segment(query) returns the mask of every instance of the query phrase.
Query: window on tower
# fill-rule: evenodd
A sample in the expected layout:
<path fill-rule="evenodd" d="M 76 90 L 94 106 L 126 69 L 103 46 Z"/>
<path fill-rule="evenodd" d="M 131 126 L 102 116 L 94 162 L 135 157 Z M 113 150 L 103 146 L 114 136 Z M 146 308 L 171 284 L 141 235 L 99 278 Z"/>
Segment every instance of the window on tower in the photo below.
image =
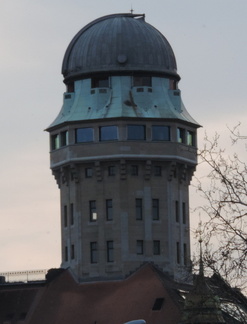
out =
<path fill-rule="evenodd" d="M 176 222 L 179 222 L 179 213 L 180 215 L 179 210 L 179 203 L 176 199 L 175 204 L 175 216 Z"/>
<path fill-rule="evenodd" d="M 108 169 L 108 176 L 114 176 L 116 172 L 115 171 L 115 166 L 109 166 Z"/>
<path fill-rule="evenodd" d="M 75 130 L 75 139 L 76 143 L 91 142 L 94 140 L 94 135 L 93 128 L 89 128 L 90 127 L 86 128 L 79 128 Z"/>
<path fill-rule="evenodd" d="M 176 244 L 176 252 L 177 260 L 177 264 L 180 264 L 180 245 L 178 241 Z"/>
<path fill-rule="evenodd" d="M 159 199 L 152 199 L 152 219 L 155 220 L 159 220 Z"/>
<path fill-rule="evenodd" d="M 135 200 L 135 206 L 136 216 L 136 220 L 142 220 L 142 199 L 139 199 L 139 198 Z"/>
<path fill-rule="evenodd" d="M 177 139 L 179 143 L 184 143 L 184 144 L 186 143 L 185 136 L 185 129 L 181 128 L 177 128 Z"/>
<path fill-rule="evenodd" d="M 191 146 L 195 146 L 195 133 L 191 131 L 187 131 L 187 144 Z"/>
<path fill-rule="evenodd" d="M 109 221 L 113 220 L 113 206 L 112 199 L 107 199 L 106 202 L 106 220 Z"/>
<path fill-rule="evenodd" d="M 117 140 L 118 138 L 118 130 L 117 126 L 104 126 L 99 128 L 99 133 L 100 141 L 104 141 Z"/>
<path fill-rule="evenodd" d="M 64 205 L 64 227 L 67 227 L 68 225 L 67 210 L 67 205 Z"/>
<path fill-rule="evenodd" d="M 54 150 L 58 149 L 60 146 L 60 141 L 59 134 L 54 134 L 56 135 L 52 135 L 51 138 L 51 149 Z"/>
<path fill-rule="evenodd" d="M 143 253 L 143 240 L 137 240 L 136 243 L 136 252 L 138 255 L 142 255 Z"/>
<path fill-rule="evenodd" d="M 187 265 L 187 246 L 185 242 L 183 245 L 183 250 L 184 256 L 183 254 L 184 260 L 184 265 Z"/>
<path fill-rule="evenodd" d="M 187 219 L 186 214 L 187 214 L 186 211 L 186 204 L 184 201 L 182 204 L 182 212 L 183 224 L 186 224 L 186 217 Z"/>
<path fill-rule="evenodd" d="M 170 141 L 170 127 L 168 126 L 157 125 L 153 125 L 152 128 L 152 140 L 155 141 Z"/>
<path fill-rule="evenodd" d="M 72 202 L 70 205 L 70 225 L 73 226 L 74 224 L 74 206 Z"/>
<path fill-rule="evenodd" d="M 74 260 L 75 258 L 75 247 L 73 243 L 71 246 L 71 259 Z"/>
<path fill-rule="evenodd" d="M 114 260 L 114 248 L 113 241 L 108 241 L 106 242 L 107 244 L 107 262 L 113 262 Z"/>
<path fill-rule="evenodd" d="M 93 169 L 91 168 L 86 168 L 85 171 L 85 177 L 87 178 L 91 178 L 93 175 Z"/>
<path fill-rule="evenodd" d="M 61 147 L 68 145 L 68 131 L 64 131 L 63 132 L 62 131 L 60 135 L 61 143 Z"/>
<path fill-rule="evenodd" d="M 138 87 L 145 86 L 152 87 L 152 77 L 150 76 L 134 76 L 133 79 L 133 85 L 134 87 Z"/>
<path fill-rule="evenodd" d="M 91 263 L 97 263 L 98 261 L 98 243 L 96 242 L 90 242 L 90 257 Z"/>
<path fill-rule="evenodd" d="M 94 222 L 97 221 L 96 203 L 96 201 L 94 200 L 90 201 L 89 202 L 89 208 L 90 218 L 90 222 Z"/>
<path fill-rule="evenodd" d="M 127 136 L 128 140 L 145 140 L 146 138 L 146 130 L 144 125 L 128 125 L 127 128 Z"/>
<path fill-rule="evenodd" d="M 109 77 L 108 77 L 102 76 L 104 77 L 95 77 L 91 79 L 91 88 L 108 88 L 109 86 Z"/>
<path fill-rule="evenodd" d="M 153 254 L 156 255 L 160 255 L 160 241 L 158 240 L 154 240 L 153 243 Z"/>

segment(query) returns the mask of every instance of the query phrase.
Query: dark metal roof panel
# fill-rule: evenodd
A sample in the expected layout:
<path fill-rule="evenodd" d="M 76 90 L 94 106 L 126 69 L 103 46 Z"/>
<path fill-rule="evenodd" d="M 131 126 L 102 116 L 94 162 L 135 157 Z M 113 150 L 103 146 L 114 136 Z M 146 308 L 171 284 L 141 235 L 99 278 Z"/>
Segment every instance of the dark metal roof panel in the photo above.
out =
<path fill-rule="evenodd" d="M 65 78 L 75 78 L 88 74 L 106 72 L 115 73 L 120 72 L 135 72 L 133 71 L 156 73 L 172 75 L 179 78 L 176 71 L 177 69 L 175 57 L 172 49 L 169 43 L 166 39 L 159 31 L 149 24 L 145 22 L 144 15 L 121 14 L 117 14 L 103 17 L 92 22 L 83 28 L 72 40 L 65 54 L 62 68 L 62 72 Z"/>

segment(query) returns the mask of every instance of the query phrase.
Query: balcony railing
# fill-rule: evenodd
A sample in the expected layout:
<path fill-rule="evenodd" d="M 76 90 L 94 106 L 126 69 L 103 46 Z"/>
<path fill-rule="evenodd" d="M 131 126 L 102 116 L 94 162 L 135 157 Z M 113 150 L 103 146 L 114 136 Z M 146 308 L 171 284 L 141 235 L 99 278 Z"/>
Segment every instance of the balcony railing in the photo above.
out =
<path fill-rule="evenodd" d="M 4 272 L 0 272 L 0 284 L 8 283 L 21 282 L 28 283 L 26 282 L 35 281 L 41 281 L 45 280 L 45 277 L 47 273 L 47 270 L 42 269 L 40 270 L 34 270 L 18 271 Z"/>

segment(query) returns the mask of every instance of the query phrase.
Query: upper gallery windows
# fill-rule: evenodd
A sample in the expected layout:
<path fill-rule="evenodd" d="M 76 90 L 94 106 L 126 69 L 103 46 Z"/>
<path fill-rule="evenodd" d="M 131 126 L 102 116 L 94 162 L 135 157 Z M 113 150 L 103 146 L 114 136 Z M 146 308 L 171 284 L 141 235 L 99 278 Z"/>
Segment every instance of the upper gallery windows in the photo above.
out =
<path fill-rule="evenodd" d="M 130 124 L 123 127 L 123 126 L 112 125 L 91 127 L 76 128 L 72 130 L 74 132 L 74 136 L 70 136 L 70 144 L 81 143 L 112 141 L 120 140 L 141 141 L 161 141 L 166 142 L 172 141 L 185 144 L 185 145 L 194 146 L 196 145 L 196 132 L 180 127 L 175 128 L 171 126 L 165 125 L 146 125 Z M 60 132 L 51 135 L 51 150 L 56 150 L 65 146 L 69 144 L 69 131 L 68 130 Z"/>

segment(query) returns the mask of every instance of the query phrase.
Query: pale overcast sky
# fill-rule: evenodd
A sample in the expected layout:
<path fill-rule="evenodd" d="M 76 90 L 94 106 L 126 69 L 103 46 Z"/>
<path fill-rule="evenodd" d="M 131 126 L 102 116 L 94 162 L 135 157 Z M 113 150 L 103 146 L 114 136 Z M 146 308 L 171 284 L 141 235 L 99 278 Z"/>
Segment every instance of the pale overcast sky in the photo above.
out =
<path fill-rule="evenodd" d="M 182 79 L 179 84 L 185 105 L 190 113 L 204 127 L 199 131 L 201 139 L 205 130 L 210 134 L 217 130 L 226 136 L 226 125 L 232 126 L 241 121 L 245 127 L 247 114 L 247 90 L 245 89 L 247 77 L 247 35 L 247 0 L 180 0 L 176 1 L 166 0 L 129 0 L 125 1 L 101 0 L 88 1 L 82 0 L 0 0 L 0 39 L 1 43 L 0 60 L 0 95 L 1 123 L 0 132 L 2 140 L 1 149 L 0 214 L 1 219 L 0 236 L 0 253 L 1 261 L 0 272 L 16 270 L 47 269 L 60 266 L 60 210 L 59 191 L 49 169 L 49 135 L 43 131 L 56 117 L 61 107 L 64 88 L 61 66 L 64 53 L 73 36 L 86 24 L 101 16 L 114 13 L 129 12 L 132 6 L 135 13 L 146 13 L 146 21 L 161 31 L 171 44 L 176 56 L 179 74 Z M 193 193 L 190 204 L 194 205 L 197 199 Z"/>

